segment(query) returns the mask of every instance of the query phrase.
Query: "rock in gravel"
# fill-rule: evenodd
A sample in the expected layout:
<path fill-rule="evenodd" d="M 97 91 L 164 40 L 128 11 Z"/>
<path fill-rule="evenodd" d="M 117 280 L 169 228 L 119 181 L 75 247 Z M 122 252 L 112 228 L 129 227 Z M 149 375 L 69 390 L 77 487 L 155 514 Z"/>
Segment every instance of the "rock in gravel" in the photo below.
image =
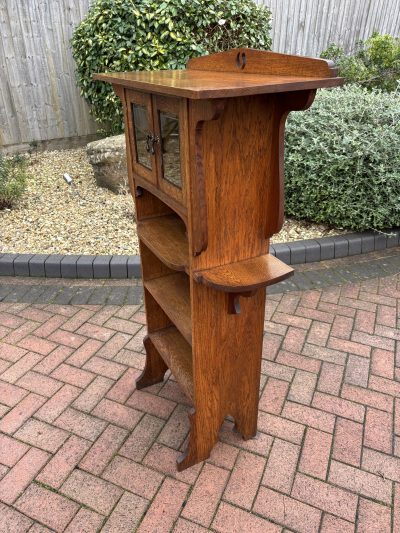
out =
<path fill-rule="evenodd" d="M 117 193 L 127 180 L 126 147 L 124 134 L 110 137 L 89 143 L 86 148 L 87 154 L 90 162 L 93 168 L 95 178 L 98 185 L 109 189 Z"/>

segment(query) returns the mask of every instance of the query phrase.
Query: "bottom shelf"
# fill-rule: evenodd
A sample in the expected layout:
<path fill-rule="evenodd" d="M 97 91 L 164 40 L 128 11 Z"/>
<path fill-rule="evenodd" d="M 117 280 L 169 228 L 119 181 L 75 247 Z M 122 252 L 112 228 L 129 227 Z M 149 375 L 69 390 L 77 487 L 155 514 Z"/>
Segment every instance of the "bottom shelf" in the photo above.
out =
<path fill-rule="evenodd" d="M 193 401 L 194 397 L 193 386 L 193 376 L 192 353 L 191 347 L 175 327 L 171 327 L 149 334 L 150 339 L 161 356 L 189 398 Z"/>

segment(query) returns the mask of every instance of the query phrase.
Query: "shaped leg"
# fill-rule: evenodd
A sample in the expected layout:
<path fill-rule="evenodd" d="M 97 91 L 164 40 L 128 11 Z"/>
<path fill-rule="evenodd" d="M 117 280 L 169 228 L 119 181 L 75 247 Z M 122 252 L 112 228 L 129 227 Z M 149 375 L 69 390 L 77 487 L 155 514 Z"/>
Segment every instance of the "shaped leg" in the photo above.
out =
<path fill-rule="evenodd" d="M 257 427 L 258 411 L 257 406 L 250 411 L 241 413 L 235 417 L 235 424 L 234 429 L 241 435 L 244 440 L 248 440 L 255 437 L 257 433 Z"/>
<path fill-rule="evenodd" d="M 211 452 L 218 439 L 219 430 L 222 423 L 218 416 L 210 419 L 209 414 L 204 411 L 194 409 L 189 414 L 189 418 L 191 425 L 191 429 L 188 443 L 186 451 L 177 459 L 177 470 L 181 471 L 198 463 L 209 458 Z"/>
<path fill-rule="evenodd" d="M 166 364 L 154 346 L 149 336 L 144 337 L 144 346 L 146 350 L 146 360 L 145 367 L 140 377 L 136 381 L 136 386 L 139 390 L 152 385 L 163 381 L 166 372 L 168 368 Z"/>

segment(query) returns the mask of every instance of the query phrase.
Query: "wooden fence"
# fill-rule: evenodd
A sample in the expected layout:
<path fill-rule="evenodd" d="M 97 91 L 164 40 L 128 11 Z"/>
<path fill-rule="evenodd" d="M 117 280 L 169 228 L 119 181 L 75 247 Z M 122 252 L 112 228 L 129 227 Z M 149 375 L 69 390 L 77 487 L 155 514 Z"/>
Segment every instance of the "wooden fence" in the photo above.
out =
<path fill-rule="evenodd" d="M 272 39 L 274 51 L 312 56 L 317 57 L 332 42 L 340 44 L 348 51 L 352 51 L 358 40 L 368 38 L 374 30 L 384 33 L 400 36 L 400 0 L 258 0 L 258 3 L 269 6 L 273 15 Z"/>
<path fill-rule="evenodd" d="M 96 132 L 96 125 L 89 115 L 87 105 L 81 97 L 75 82 L 74 62 L 72 58 L 69 43 L 73 30 L 87 12 L 89 0 L 0 0 L 0 145 L 22 145 L 35 141 L 86 136 Z"/>
<path fill-rule="evenodd" d="M 80 95 L 75 83 L 74 63 L 71 54 L 69 43 L 74 28 L 82 19 L 87 11 L 90 0 L 0 0 L 0 146 L 20 146 L 35 141 L 89 136 L 96 132 L 96 125 L 89 115 L 87 107 Z M 273 15 L 273 49 L 277 51 L 316 56 L 331 42 L 338 42 L 350 51 L 358 39 L 368 37 L 373 30 L 400 35 L 400 0 L 257 0 L 271 7 Z"/>

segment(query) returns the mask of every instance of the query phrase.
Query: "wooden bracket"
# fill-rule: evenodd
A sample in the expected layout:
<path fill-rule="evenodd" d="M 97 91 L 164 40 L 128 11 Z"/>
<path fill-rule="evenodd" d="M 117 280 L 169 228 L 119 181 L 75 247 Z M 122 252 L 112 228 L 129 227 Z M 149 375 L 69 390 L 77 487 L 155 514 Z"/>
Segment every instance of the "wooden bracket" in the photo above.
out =
<path fill-rule="evenodd" d="M 225 106 L 225 100 L 216 99 L 218 100 L 207 100 L 190 102 L 189 111 L 189 125 L 191 133 L 190 138 L 191 174 L 192 175 L 190 192 L 192 213 L 196 214 L 192 219 L 192 252 L 193 256 L 197 256 L 207 249 L 208 241 L 207 209 L 206 192 L 205 186 L 206 178 L 204 174 L 203 155 L 203 129 L 205 122 L 209 121 L 216 120 L 221 116 Z"/>
<path fill-rule="evenodd" d="M 244 297 L 247 298 L 255 296 L 255 295 L 257 291 L 253 290 L 254 291 L 248 291 L 240 293 L 229 293 L 227 294 L 228 298 L 228 314 L 237 315 L 239 315 L 241 311 L 240 302 L 240 297 Z"/>
<path fill-rule="evenodd" d="M 271 140 L 271 174 L 268 184 L 266 200 L 266 209 L 267 217 L 265 229 L 265 238 L 269 239 L 281 230 L 284 222 L 284 139 L 285 125 L 288 114 L 292 111 L 298 111 L 307 109 L 312 103 L 315 97 L 316 89 L 311 90 L 296 91 L 279 94 L 274 119 L 276 125 L 273 129 L 273 137 Z"/>

